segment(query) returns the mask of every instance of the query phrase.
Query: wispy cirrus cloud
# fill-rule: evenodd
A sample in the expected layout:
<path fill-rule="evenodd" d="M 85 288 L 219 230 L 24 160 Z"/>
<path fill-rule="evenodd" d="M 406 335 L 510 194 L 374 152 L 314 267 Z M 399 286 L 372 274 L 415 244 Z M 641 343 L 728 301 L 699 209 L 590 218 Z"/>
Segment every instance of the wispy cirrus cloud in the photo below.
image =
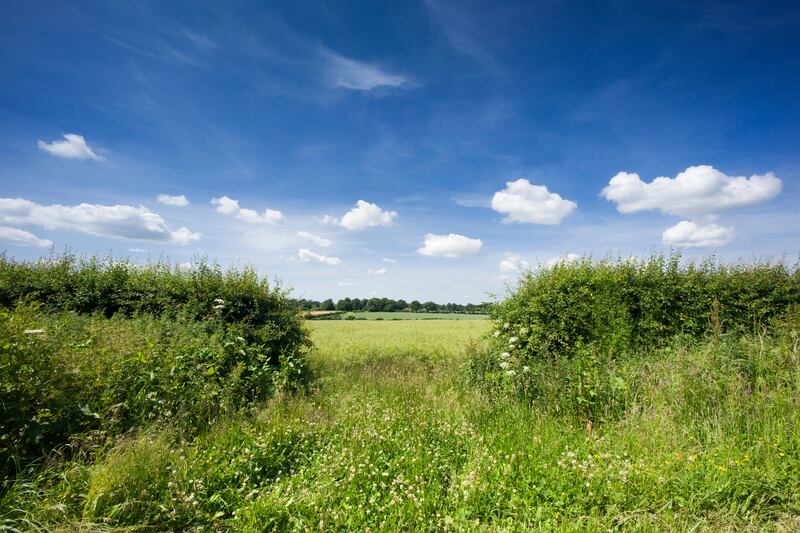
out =
<path fill-rule="evenodd" d="M 333 241 L 329 239 L 324 238 L 315 234 L 305 231 L 298 231 L 297 236 L 303 239 L 313 242 L 318 245 L 324 247 L 328 247 L 332 245 Z"/>
<path fill-rule="evenodd" d="M 382 88 L 400 88 L 409 86 L 413 83 L 408 76 L 401 74 L 393 74 L 376 65 L 346 57 L 330 50 L 322 50 L 321 55 L 325 62 L 325 76 L 328 84 L 337 87 L 358 91 L 369 91 Z"/>

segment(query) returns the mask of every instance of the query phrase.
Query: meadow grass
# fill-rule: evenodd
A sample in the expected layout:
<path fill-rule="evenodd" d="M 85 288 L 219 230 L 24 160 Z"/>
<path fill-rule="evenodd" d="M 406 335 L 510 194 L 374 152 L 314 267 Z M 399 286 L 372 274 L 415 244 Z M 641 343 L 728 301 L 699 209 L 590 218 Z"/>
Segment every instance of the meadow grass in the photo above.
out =
<path fill-rule="evenodd" d="M 587 427 L 574 417 L 470 384 L 468 361 L 485 350 L 488 322 L 477 321 L 333 322 L 310 323 L 315 349 L 309 357 L 319 379 L 309 394 L 278 397 L 222 422 L 190 442 L 164 427 L 129 436 L 94 462 L 56 461 L 36 477 L 18 481 L 0 501 L 5 525 L 23 530 L 166 529 L 253 531 L 280 530 L 597 530 L 793 531 L 800 527 L 800 416 L 797 403 L 800 361 L 796 323 L 774 333 L 744 337 L 722 336 L 699 341 L 680 339 L 619 371 L 636 384 L 623 417 Z"/>

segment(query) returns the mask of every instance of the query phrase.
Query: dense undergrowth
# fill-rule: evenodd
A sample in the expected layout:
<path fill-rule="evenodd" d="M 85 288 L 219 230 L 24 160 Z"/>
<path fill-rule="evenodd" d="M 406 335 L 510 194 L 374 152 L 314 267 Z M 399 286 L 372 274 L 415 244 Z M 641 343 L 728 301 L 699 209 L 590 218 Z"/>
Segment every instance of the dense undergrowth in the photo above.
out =
<path fill-rule="evenodd" d="M 310 345 L 304 324 L 285 294 L 259 279 L 253 270 L 227 271 L 201 262 L 188 272 L 158 264 L 142 267 L 126 262 L 79 260 L 67 255 L 33 263 L 21 263 L 0 259 L 0 403 L 2 410 L 0 441 L 0 465 L 9 477 L 56 450 L 64 453 L 89 452 L 113 442 L 115 437 L 154 423 L 164 424 L 190 438 L 221 417 L 271 396 L 276 390 L 289 391 L 305 386 L 310 378 L 304 355 Z"/>

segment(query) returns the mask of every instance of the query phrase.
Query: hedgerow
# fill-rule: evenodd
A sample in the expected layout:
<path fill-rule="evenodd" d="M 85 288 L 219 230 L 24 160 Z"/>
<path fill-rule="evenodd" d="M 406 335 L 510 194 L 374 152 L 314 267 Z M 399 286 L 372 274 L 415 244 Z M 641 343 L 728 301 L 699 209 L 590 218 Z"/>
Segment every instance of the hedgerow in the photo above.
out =
<path fill-rule="evenodd" d="M 676 255 L 656 256 L 644 261 L 582 260 L 527 272 L 507 299 L 493 308 L 492 348 L 473 355 L 471 365 L 472 377 L 497 391 L 509 390 L 533 400 L 541 397 L 560 398 L 556 403 L 562 413 L 590 419 L 622 416 L 633 385 L 621 369 L 626 360 L 636 360 L 677 338 L 700 339 L 710 333 L 714 335 L 755 333 L 800 304 L 800 271 L 782 262 L 726 265 L 711 259 L 700 262 L 684 262 Z"/>
<path fill-rule="evenodd" d="M 226 270 L 202 262 L 187 272 L 160 263 L 141 267 L 131 263 L 63 256 L 25 264 L 0 257 L 0 424 L 0 466 L 9 476 L 58 447 L 99 446 L 113 437 L 151 423 L 166 423 L 190 438 L 221 417 L 278 392 L 304 388 L 311 378 L 305 355 L 311 344 L 302 318 L 282 290 L 271 287 L 251 270 Z"/>

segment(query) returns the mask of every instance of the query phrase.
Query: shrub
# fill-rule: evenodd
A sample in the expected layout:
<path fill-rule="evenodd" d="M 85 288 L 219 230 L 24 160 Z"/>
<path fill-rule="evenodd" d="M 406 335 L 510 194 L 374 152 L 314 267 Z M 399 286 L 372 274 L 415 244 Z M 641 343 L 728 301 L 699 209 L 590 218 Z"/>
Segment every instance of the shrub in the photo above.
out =
<path fill-rule="evenodd" d="M 508 299 L 493 308 L 492 348 L 472 356 L 470 369 L 473 378 L 499 391 L 512 391 L 527 398 L 549 399 L 569 414 L 591 419 L 621 416 L 630 395 L 630 381 L 620 374 L 618 360 L 633 357 L 665 345 L 676 336 L 698 339 L 710 331 L 714 334 L 752 332 L 800 303 L 800 275 L 797 269 L 778 263 L 722 265 L 711 260 L 682 264 L 678 255 L 656 256 L 646 261 L 593 261 L 586 259 L 576 263 L 566 263 L 524 274 Z"/>

